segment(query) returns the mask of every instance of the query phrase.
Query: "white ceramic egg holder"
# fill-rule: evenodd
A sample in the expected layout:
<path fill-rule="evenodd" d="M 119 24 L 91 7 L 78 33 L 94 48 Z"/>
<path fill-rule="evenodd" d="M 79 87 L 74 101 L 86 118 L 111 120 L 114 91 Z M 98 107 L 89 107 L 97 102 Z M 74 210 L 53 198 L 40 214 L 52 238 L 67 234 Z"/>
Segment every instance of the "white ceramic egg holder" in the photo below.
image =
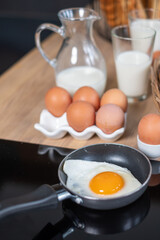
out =
<path fill-rule="evenodd" d="M 143 142 L 139 139 L 139 136 L 137 136 L 137 144 L 140 151 L 141 151 L 151 159 L 149 160 L 156 160 L 160 161 L 160 145 L 155 145 L 147 144 Z"/>
<path fill-rule="evenodd" d="M 34 128 L 42 133 L 46 136 L 54 139 L 58 139 L 62 138 L 68 133 L 73 137 L 76 139 L 81 140 L 87 140 L 91 138 L 96 133 L 98 137 L 106 141 L 114 141 L 121 137 L 124 133 L 126 128 L 127 117 L 127 113 L 125 113 L 125 122 L 123 127 L 117 130 L 111 134 L 106 134 L 96 126 L 94 125 L 87 128 L 84 131 L 80 132 L 75 131 L 74 129 L 70 127 L 67 121 L 66 113 L 65 113 L 60 117 L 55 117 L 49 112 L 45 109 L 43 109 L 40 115 L 40 121 L 34 125 Z"/>

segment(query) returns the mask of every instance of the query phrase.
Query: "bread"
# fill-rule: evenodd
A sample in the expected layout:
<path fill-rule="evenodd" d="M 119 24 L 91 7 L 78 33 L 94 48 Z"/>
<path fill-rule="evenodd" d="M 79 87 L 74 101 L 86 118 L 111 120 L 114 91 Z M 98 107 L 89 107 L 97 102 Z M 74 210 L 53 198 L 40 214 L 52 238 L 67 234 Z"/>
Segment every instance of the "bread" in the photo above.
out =
<path fill-rule="evenodd" d="M 107 24 L 111 27 L 117 26 L 118 25 L 127 24 L 128 22 L 128 13 L 133 10 L 136 9 L 140 9 L 144 10 L 144 7 L 142 2 L 140 1 L 142 0 L 99 0 L 101 9 L 104 14 L 104 16 L 106 19 Z M 142 11 L 142 14 L 145 15 L 145 11 Z"/>

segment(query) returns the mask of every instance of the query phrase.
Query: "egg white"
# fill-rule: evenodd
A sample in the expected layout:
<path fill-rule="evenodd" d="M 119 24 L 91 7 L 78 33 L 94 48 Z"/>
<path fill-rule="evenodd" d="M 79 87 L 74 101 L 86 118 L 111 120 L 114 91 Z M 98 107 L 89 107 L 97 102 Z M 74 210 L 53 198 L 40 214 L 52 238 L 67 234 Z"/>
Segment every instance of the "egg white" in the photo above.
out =
<path fill-rule="evenodd" d="M 63 169 L 67 176 L 67 180 L 66 185 L 71 191 L 84 197 L 108 198 L 112 198 L 120 196 L 124 196 L 138 189 L 141 185 L 141 184 L 132 174 L 127 168 L 124 168 L 117 165 L 105 162 L 88 161 L 76 159 L 72 159 L 74 160 L 69 160 L 65 161 L 63 168 Z M 124 181 L 124 185 L 123 188 L 116 193 L 112 194 L 103 195 L 94 193 L 90 188 L 89 185 L 91 179 L 98 174 L 102 172 L 105 172 L 108 171 L 114 172 L 118 174 L 122 177 Z"/>

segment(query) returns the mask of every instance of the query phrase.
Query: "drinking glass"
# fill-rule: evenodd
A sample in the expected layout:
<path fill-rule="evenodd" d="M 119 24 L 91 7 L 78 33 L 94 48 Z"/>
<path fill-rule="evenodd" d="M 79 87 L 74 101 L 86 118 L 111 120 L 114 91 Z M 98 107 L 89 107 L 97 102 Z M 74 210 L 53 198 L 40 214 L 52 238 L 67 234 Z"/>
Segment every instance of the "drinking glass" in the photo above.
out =
<path fill-rule="evenodd" d="M 118 87 L 125 93 L 128 98 L 128 102 L 143 100 L 147 98 L 148 91 L 148 87 L 150 72 L 150 68 L 152 61 L 152 56 L 155 37 L 156 33 L 154 29 L 146 27 L 138 26 L 134 26 L 134 28 L 131 28 L 127 25 L 122 25 L 116 27 L 112 29 L 112 39 L 114 56 L 116 69 Z"/>
<path fill-rule="evenodd" d="M 130 12 L 129 11 L 128 17 L 128 21 L 130 26 L 134 27 L 135 26 L 143 26 L 150 27 L 154 29 L 155 29 L 156 33 L 155 42 L 153 51 L 156 52 L 156 51 L 160 51 L 160 10 L 156 9 L 151 9 L 151 8 L 149 9 L 140 9 L 134 10 Z"/>

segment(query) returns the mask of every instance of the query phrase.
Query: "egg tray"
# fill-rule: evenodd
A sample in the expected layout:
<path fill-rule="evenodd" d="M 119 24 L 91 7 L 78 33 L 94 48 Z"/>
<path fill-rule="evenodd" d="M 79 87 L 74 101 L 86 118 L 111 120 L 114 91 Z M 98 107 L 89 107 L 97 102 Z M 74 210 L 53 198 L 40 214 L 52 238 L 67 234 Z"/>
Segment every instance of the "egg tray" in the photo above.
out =
<path fill-rule="evenodd" d="M 124 133 L 126 128 L 127 117 L 127 113 L 125 113 L 125 122 L 123 127 L 110 134 L 106 134 L 100 129 L 96 126 L 94 125 L 87 128 L 84 131 L 80 132 L 75 131 L 74 129 L 70 127 L 67 121 L 66 113 L 65 113 L 60 117 L 55 117 L 49 112 L 45 109 L 43 109 L 40 115 L 40 119 L 39 123 L 35 123 L 34 128 L 42 133 L 49 138 L 58 139 L 62 138 L 68 133 L 73 137 L 76 139 L 81 140 L 86 140 L 90 139 L 95 133 L 101 139 L 107 141 L 114 141 L 121 137 Z"/>

